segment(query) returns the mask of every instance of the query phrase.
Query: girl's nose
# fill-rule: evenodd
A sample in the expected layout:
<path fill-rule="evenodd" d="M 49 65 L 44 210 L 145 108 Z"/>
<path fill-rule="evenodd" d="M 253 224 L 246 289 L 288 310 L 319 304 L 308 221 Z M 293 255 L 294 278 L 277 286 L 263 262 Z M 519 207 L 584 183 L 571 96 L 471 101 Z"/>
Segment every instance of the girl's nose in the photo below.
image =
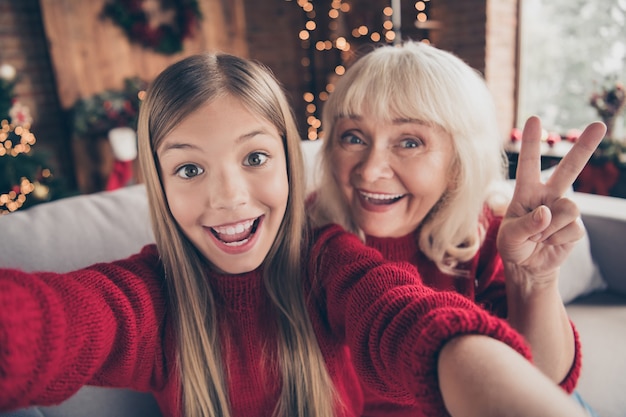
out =
<path fill-rule="evenodd" d="M 209 179 L 210 183 L 209 188 L 209 204 L 211 208 L 217 209 L 232 210 L 246 204 L 249 196 L 248 183 L 244 175 L 237 172 L 230 171 L 214 176 Z"/>
<path fill-rule="evenodd" d="M 390 156 L 387 149 L 381 149 L 371 148 L 364 156 L 358 167 L 358 172 L 362 179 L 368 182 L 374 182 L 380 179 L 387 179 L 393 177 L 393 171 L 390 164 Z"/>

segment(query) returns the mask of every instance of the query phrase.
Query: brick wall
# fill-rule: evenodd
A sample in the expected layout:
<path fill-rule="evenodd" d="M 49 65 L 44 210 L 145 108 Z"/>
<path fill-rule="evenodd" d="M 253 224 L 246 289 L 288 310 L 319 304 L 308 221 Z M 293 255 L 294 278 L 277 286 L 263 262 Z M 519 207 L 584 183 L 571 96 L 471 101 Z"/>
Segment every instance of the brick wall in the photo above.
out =
<path fill-rule="evenodd" d="M 29 108 L 33 119 L 31 129 L 38 140 L 34 149 L 39 152 L 48 152 L 55 156 L 50 161 L 57 174 L 67 179 L 69 187 L 73 186 L 73 171 L 69 131 L 66 118 L 61 109 L 57 98 L 55 81 L 47 46 L 38 0 L 0 0 L 0 63 L 8 63 L 16 68 L 19 78 L 15 91 L 20 101 Z"/>
<path fill-rule="evenodd" d="M 518 0 L 431 0 L 431 19 L 441 22 L 441 29 L 432 32 L 431 38 L 438 47 L 453 52 L 482 73 L 493 95 L 498 110 L 499 122 L 503 138 L 507 137 L 515 122 L 517 94 L 517 16 Z"/>
<path fill-rule="evenodd" d="M 430 18 L 441 23 L 441 29 L 431 31 L 430 37 L 437 46 L 456 53 L 470 65 L 483 73 L 493 94 L 498 108 L 502 132 L 505 138 L 515 120 L 516 88 L 516 66 L 517 0 L 430 0 Z M 23 77 L 16 90 L 24 104 L 30 107 L 34 120 L 32 129 L 38 139 L 37 149 L 48 149 L 56 154 L 60 173 L 66 176 L 71 185 L 74 181 L 69 132 L 66 119 L 59 105 L 38 0 L 0 0 L 0 61 L 13 64 Z M 305 16 L 295 0 L 245 0 L 247 36 L 249 56 L 269 66 L 286 89 L 303 135 L 306 127 L 303 94 L 309 84 L 300 61 L 308 55 L 297 35 L 304 25 Z"/>
<path fill-rule="evenodd" d="M 300 61 L 307 56 L 307 51 L 302 48 L 298 33 L 304 27 L 305 17 L 301 8 L 297 5 L 295 0 L 244 0 L 245 6 L 249 57 L 265 64 L 272 70 L 285 89 L 296 114 L 301 134 L 304 134 L 305 122 L 303 115 L 305 114 L 305 103 L 302 98 L 302 94 L 306 91 L 307 80 L 303 76 L 303 68 Z"/>

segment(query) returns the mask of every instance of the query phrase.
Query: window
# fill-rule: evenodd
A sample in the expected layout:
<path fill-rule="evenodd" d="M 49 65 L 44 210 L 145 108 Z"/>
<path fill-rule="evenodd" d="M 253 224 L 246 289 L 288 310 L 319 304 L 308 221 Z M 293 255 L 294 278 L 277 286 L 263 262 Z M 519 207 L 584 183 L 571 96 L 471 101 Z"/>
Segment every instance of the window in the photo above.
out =
<path fill-rule="evenodd" d="M 611 83 L 619 82 L 626 83 L 626 0 L 523 0 L 521 4 L 520 35 L 520 65 L 518 119 L 520 126 L 532 114 L 540 115 L 545 129 L 564 134 L 571 129 L 580 129 L 590 122 L 601 118 L 590 103 L 591 95 Z M 622 120 L 619 126 L 615 126 L 615 131 L 624 128 Z"/>

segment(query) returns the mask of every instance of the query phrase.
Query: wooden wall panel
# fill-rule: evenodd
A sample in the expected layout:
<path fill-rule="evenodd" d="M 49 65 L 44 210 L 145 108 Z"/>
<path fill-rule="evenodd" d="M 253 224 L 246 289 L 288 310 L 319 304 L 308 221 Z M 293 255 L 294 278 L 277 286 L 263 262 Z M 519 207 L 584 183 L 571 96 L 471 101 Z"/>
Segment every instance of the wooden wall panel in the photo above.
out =
<path fill-rule="evenodd" d="M 100 14 L 107 0 L 40 0 L 45 30 L 49 45 L 49 49 L 57 83 L 58 94 L 61 105 L 64 109 L 70 109 L 77 99 L 88 97 L 109 88 L 122 88 L 124 77 L 138 76 L 145 80 L 151 80 L 165 67 L 187 55 L 208 50 L 217 50 L 248 56 L 245 19 L 243 0 L 199 0 L 200 8 L 203 15 L 194 37 L 185 40 L 183 52 L 172 55 L 160 54 L 136 44 L 131 44 L 121 28 L 108 19 L 103 19 Z"/>

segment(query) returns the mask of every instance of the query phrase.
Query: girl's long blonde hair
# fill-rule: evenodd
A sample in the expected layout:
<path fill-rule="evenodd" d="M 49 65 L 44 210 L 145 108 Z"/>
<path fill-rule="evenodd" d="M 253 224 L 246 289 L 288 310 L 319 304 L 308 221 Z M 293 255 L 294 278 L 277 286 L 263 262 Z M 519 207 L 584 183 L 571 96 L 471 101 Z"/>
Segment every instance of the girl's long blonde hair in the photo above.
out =
<path fill-rule="evenodd" d="M 322 121 L 325 137 L 322 149 L 321 177 L 311 213 L 315 224 L 338 223 L 364 238 L 363 233 L 353 221 L 348 204 L 333 175 L 332 154 L 338 145 L 334 131 L 337 120 L 342 117 L 369 114 L 386 120 L 401 119 L 419 120 L 439 126 L 452 136 L 454 146 L 453 171 L 456 175 L 451 187 L 426 217 L 420 226 L 417 238 L 421 249 L 443 272 L 464 273 L 455 269 L 458 264 L 472 258 L 482 243 L 485 227 L 481 220 L 485 202 L 489 201 L 489 190 L 498 189 L 494 185 L 505 180 L 506 160 L 503 151 L 493 101 L 482 76 L 454 55 L 423 43 L 408 41 L 399 46 L 381 46 L 357 60 L 339 80 L 324 107 Z"/>
<path fill-rule="evenodd" d="M 286 213 L 275 241 L 265 261 L 264 284 L 273 302 L 277 326 L 277 347 L 282 389 L 274 416 L 300 416 L 325 417 L 333 415 L 335 393 L 308 314 L 303 289 L 301 258 L 306 240 L 304 222 L 304 173 L 298 133 L 292 112 L 280 86 L 269 70 L 259 64 L 230 55 L 205 53 L 186 58 L 165 69 L 151 85 L 140 110 L 138 127 L 139 155 L 142 174 L 146 184 L 156 242 L 164 267 L 177 343 L 178 368 L 182 389 L 184 415 L 188 417 L 230 417 L 229 393 L 223 354 L 220 350 L 220 335 L 215 301 L 210 282 L 205 273 L 207 262 L 183 233 L 170 212 L 160 177 L 160 168 L 156 151 L 163 140 L 182 120 L 205 103 L 230 95 L 240 100 L 252 111 L 274 124 L 282 136 L 286 155 L 289 184 L 289 196 Z"/>

